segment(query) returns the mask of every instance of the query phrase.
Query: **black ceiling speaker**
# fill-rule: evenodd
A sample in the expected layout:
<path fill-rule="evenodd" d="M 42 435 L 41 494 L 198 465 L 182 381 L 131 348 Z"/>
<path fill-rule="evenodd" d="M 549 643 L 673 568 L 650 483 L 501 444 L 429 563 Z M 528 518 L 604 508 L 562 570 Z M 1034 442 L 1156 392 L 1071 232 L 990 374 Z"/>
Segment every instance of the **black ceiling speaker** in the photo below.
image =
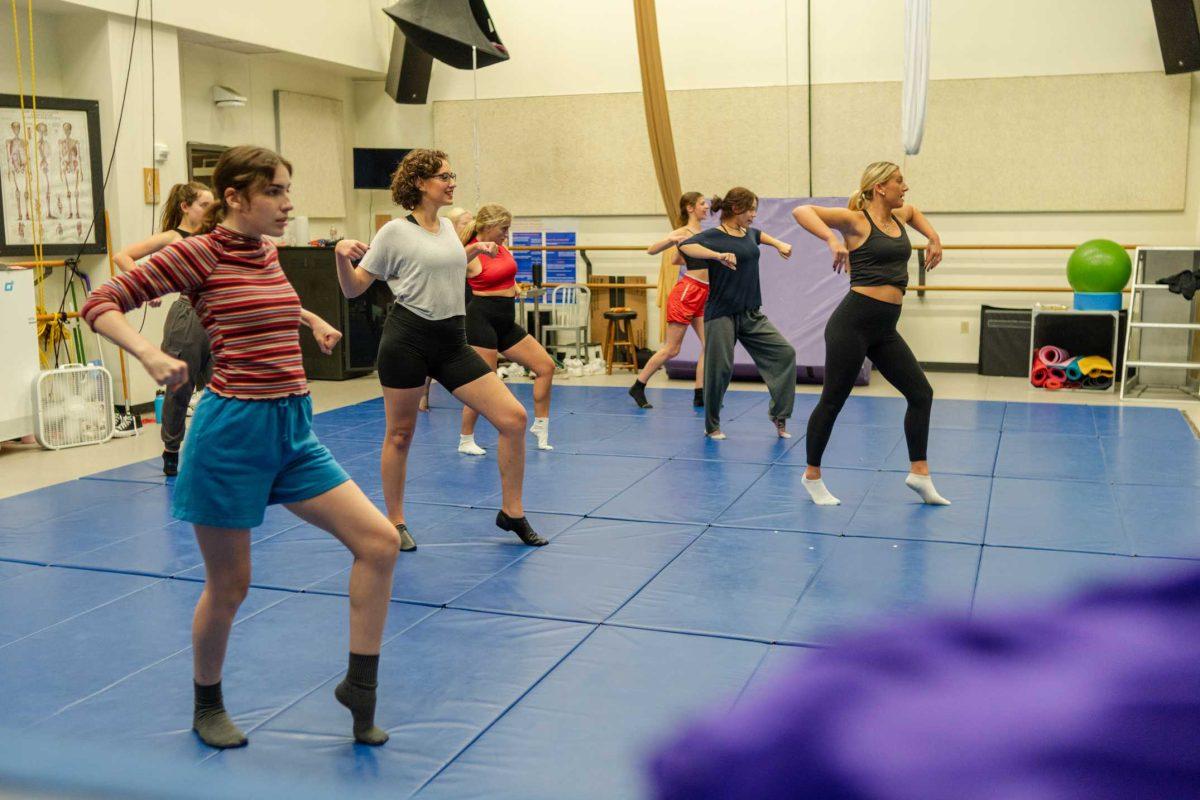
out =
<path fill-rule="evenodd" d="M 460 69 L 489 66 L 509 59 L 509 53 L 500 40 L 483 0 L 400 0 L 384 10 L 396 23 L 386 85 L 386 92 L 398 103 L 421 104 L 426 103 L 433 59 Z"/>
<path fill-rule="evenodd" d="M 1165 71 L 1168 75 L 1200 70 L 1200 28 L 1197 17 L 1198 0 L 1152 0 L 1152 4 Z"/>

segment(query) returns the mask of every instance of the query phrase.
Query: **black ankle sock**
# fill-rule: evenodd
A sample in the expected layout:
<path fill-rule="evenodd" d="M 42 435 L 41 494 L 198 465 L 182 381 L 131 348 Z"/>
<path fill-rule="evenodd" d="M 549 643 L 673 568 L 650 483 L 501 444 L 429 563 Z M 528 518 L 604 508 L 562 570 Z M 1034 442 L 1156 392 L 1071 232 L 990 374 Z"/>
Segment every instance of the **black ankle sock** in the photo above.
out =
<path fill-rule="evenodd" d="M 345 678 L 335 689 L 335 697 L 343 705 L 350 710 L 353 718 L 353 730 L 356 741 L 373 746 L 383 745 L 390 736 L 374 723 L 379 654 L 367 655 L 350 653 L 348 670 Z"/>
<path fill-rule="evenodd" d="M 703 398 L 703 388 L 694 388 L 693 405 L 695 407 L 703 407 L 704 403 Z"/>
<path fill-rule="evenodd" d="M 245 746 L 248 740 L 245 735 L 233 722 L 224 707 L 220 681 L 212 685 L 204 686 L 194 682 L 194 705 L 193 728 L 204 742 L 210 746 L 221 749 Z"/>
<path fill-rule="evenodd" d="M 346 678 L 350 681 L 368 688 L 376 688 L 380 655 L 366 655 L 350 653 Z"/>
<path fill-rule="evenodd" d="M 635 381 L 628 391 L 629 395 L 634 399 L 641 408 L 653 408 L 652 404 L 650 404 L 645 395 L 646 384 L 639 380 L 635 379 Z"/>

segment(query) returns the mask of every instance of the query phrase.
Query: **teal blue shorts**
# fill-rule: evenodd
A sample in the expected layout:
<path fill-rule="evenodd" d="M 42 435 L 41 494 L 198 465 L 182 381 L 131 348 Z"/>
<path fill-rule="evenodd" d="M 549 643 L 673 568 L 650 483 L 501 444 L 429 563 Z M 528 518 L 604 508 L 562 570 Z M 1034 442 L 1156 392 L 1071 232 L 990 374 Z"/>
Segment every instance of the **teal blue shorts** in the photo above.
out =
<path fill-rule="evenodd" d="M 178 519 L 201 525 L 231 528 L 254 528 L 262 523 L 267 505 L 292 503 L 313 498 L 351 479 L 312 431 L 312 407 L 309 395 L 270 400 L 248 400 L 225 397 L 206 391 L 196 408 L 182 451 L 179 472 L 172 499 L 172 515 Z"/>

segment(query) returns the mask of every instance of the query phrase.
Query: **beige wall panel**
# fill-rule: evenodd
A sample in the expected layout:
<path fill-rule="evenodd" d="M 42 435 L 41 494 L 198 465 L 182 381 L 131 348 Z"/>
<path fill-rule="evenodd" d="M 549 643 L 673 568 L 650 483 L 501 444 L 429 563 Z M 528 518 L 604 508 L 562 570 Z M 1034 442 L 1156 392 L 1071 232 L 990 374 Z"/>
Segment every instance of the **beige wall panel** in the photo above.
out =
<path fill-rule="evenodd" d="M 850 194 L 866 164 L 883 159 L 902 162 L 918 206 L 939 212 L 1174 211 L 1184 207 L 1191 83 L 1188 77 L 1132 72 L 1127 74 L 937 81 L 932 84 L 923 153 L 905 160 L 900 143 L 900 84 L 893 82 L 817 85 L 813 94 L 814 192 L 817 196 Z M 518 216 L 659 214 L 640 94 L 624 93 L 508 99 L 481 101 L 478 110 L 482 199 L 503 202 Z M 792 86 L 785 107 L 782 87 L 673 91 L 670 100 L 681 177 L 686 187 L 713 193 L 741 184 L 764 196 L 807 195 L 806 86 Z M 474 197 L 472 111 L 469 100 L 434 103 L 434 140 L 450 154 L 460 177 L 460 201 L 469 205 Z"/>
<path fill-rule="evenodd" d="M 640 94 L 538 97 L 480 101 L 478 112 L 481 202 L 501 202 L 519 216 L 567 214 L 661 214 L 648 144 Z M 446 151 L 459 177 L 458 202 L 467 206 L 474 204 L 475 182 L 472 103 L 455 101 L 434 103 L 434 140 L 437 147 Z"/>
<path fill-rule="evenodd" d="M 1152 73 L 938 81 L 931 86 L 928 123 L 922 153 L 908 162 L 909 177 L 931 211 L 1016 212 L 1182 210 L 1185 200 L 1191 82 L 1188 75 L 1170 76 Z"/>
<path fill-rule="evenodd" d="M 293 163 L 297 176 L 291 195 L 296 215 L 320 218 L 346 217 L 346 209 L 344 187 L 347 182 L 344 167 L 347 150 L 343 128 L 343 105 L 342 100 L 286 91 L 276 91 L 277 150 L 282 153 Z"/>
<path fill-rule="evenodd" d="M 900 83 L 875 83 L 819 85 L 813 87 L 814 196 L 848 196 L 857 188 L 860 177 L 867 164 L 881 160 L 899 162 L 903 153 L 900 136 Z M 804 102 L 806 87 L 793 87 L 793 94 Z M 800 193 L 808 192 L 805 185 Z"/>
<path fill-rule="evenodd" d="M 736 185 L 744 186 L 763 196 L 781 196 L 787 194 L 787 110 L 783 103 L 785 95 L 783 87 L 752 87 L 754 88 L 678 91 L 669 93 L 670 110 L 683 191 L 697 190 L 706 194 L 723 193 Z"/>

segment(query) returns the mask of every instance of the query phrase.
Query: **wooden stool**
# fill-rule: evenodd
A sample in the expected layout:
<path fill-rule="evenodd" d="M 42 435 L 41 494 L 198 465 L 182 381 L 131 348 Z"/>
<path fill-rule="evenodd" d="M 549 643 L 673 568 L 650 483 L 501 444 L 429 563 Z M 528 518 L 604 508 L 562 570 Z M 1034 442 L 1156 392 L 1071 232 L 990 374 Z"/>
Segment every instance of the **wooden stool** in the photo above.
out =
<path fill-rule="evenodd" d="M 631 368 L 635 373 L 638 369 L 636 348 L 631 337 L 631 321 L 637 318 L 637 312 L 626 307 L 615 307 L 603 313 L 604 319 L 608 320 L 604 343 L 604 354 L 607 374 L 611 374 L 614 366 Z M 629 356 L 629 360 L 613 361 L 614 350 L 622 351 Z"/>

